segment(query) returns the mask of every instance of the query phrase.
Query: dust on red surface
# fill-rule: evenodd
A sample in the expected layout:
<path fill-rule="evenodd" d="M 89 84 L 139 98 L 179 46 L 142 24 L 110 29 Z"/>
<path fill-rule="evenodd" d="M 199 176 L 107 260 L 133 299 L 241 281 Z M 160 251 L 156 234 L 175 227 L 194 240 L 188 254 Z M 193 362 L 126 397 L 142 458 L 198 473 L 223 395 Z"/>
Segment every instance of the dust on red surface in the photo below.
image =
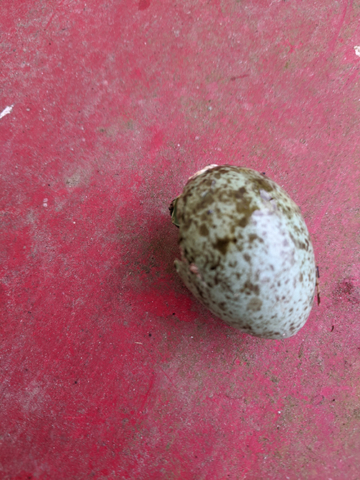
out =
<path fill-rule="evenodd" d="M 1 1 L 1 68 L 0 113 L 13 106 L 0 120 L 0 297 L 1 311 L 0 372 L 0 478 L 5 479 L 115 479 L 158 480 L 358 479 L 360 454 L 360 380 L 359 286 L 360 276 L 359 60 L 354 47 L 360 44 L 359 25 L 360 4 L 351 1 L 295 2 L 271 0 L 158 2 L 145 0 L 130 2 L 85 0 L 23 2 Z M 282 341 L 260 340 L 235 331 L 210 315 L 188 292 L 174 273 L 173 260 L 178 255 L 177 230 L 171 223 L 168 206 L 191 174 L 210 163 L 244 165 L 262 172 L 283 186 L 301 207 L 313 241 L 320 272 L 321 305 L 315 305 L 306 326 L 295 337 Z"/>

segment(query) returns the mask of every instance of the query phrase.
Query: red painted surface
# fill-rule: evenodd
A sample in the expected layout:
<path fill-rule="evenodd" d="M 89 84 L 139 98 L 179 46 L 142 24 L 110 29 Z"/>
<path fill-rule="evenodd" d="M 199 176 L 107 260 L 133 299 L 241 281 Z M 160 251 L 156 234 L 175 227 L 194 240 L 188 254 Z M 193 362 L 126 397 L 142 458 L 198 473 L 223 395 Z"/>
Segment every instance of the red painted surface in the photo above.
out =
<path fill-rule="evenodd" d="M 322 2 L 262 0 L 180 2 L 68 0 L 28 1 L 1 0 L 1 78 L 0 111 L 13 104 L 12 112 L 0 119 L 0 258 L 1 348 L 0 479 L 129 479 L 144 480 L 311 479 L 354 480 L 360 478 L 360 164 L 359 160 L 360 60 L 353 47 L 360 44 L 360 2 L 347 0 Z M 177 230 L 171 223 L 167 207 L 191 174 L 208 163 L 244 165 L 264 172 L 284 187 L 302 208 L 313 241 L 321 277 L 322 301 L 298 336 L 282 341 L 260 340 L 241 334 L 212 317 L 187 291 L 173 271 L 173 260 L 177 255 Z"/>

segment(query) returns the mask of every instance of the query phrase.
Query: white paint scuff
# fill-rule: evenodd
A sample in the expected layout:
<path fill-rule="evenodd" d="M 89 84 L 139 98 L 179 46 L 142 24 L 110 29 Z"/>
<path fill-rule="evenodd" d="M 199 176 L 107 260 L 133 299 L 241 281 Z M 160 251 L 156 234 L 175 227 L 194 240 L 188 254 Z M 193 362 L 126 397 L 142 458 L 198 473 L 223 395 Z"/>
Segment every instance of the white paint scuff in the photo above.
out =
<path fill-rule="evenodd" d="M 12 106 L 7 106 L 0 114 L 0 119 L 2 118 L 8 114 L 10 114 L 12 110 L 14 105 L 10 105 Z"/>
<path fill-rule="evenodd" d="M 355 54 L 358 56 L 360 56 L 360 46 L 354 46 Z"/>

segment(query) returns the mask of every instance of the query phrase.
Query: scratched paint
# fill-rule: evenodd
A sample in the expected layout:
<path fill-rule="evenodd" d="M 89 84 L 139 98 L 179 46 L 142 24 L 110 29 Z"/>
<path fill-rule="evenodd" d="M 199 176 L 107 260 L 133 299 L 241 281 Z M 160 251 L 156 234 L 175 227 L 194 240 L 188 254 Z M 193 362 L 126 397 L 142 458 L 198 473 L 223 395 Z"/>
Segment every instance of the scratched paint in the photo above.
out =
<path fill-rule="evenodd" d="M 11 106 L 7 106 L 1 113 L 0 111 L 0 119 L 7 115 L 11 113 L 13 106 L 12 104 Z"/>
<path fill-rule="evenodd" d="M 14 103 L 14 111 L 0 121 L 0 386 L 0 477 L 6 479 L 77 479 L 198 480 L 359 479 L 360 339 L 358 324 L 360 309 L 360 181 L 358 129 L 359 109 L 359 60 L 353 49 L 359 42 L 357 2 L 327 0 L 315 3 L 262 0 L 170 3 L 145 1 L 130 2 L 83 0 L 53 3 L 1 1 L 2 49 L 0 110 Z M 320 272 L 321 299 L 302 331 L 291 339 L 271 342 L 237 333 L 212 316 L 190 295 L 176 275 L 172 261 L 178 255 L 177 234 L 168 212 L 168 203 L 179 194 L 188 177 L 208 164 L 228 163 L 247 166 L 265 173 L 286 189 L 302 210 L 311 235 Z"/>

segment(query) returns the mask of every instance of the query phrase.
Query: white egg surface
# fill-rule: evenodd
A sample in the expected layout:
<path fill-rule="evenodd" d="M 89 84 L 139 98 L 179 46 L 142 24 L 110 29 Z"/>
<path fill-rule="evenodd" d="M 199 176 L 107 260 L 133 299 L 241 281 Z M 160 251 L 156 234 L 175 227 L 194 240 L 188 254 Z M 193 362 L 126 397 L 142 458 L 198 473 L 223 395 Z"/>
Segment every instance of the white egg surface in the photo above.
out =
<path fill-rule="evenodd" d="M 273 339 L 280 339 L 292 336 L 304 325 L 311 311 L 315 291 L 316 275 L 314 253 L 307 228 L 299 208 L 282 188 L 270 179 L 251 169 L 227 165 L 221 166 L 210 166 L 190 178 L 181 195 L 174 200 L 171 207 L 173 222 L 179 226 L 181 259 L 175 261 L 176 270 L 189 290 L 214 314 L 231 326 L 255 336 Z"/>

